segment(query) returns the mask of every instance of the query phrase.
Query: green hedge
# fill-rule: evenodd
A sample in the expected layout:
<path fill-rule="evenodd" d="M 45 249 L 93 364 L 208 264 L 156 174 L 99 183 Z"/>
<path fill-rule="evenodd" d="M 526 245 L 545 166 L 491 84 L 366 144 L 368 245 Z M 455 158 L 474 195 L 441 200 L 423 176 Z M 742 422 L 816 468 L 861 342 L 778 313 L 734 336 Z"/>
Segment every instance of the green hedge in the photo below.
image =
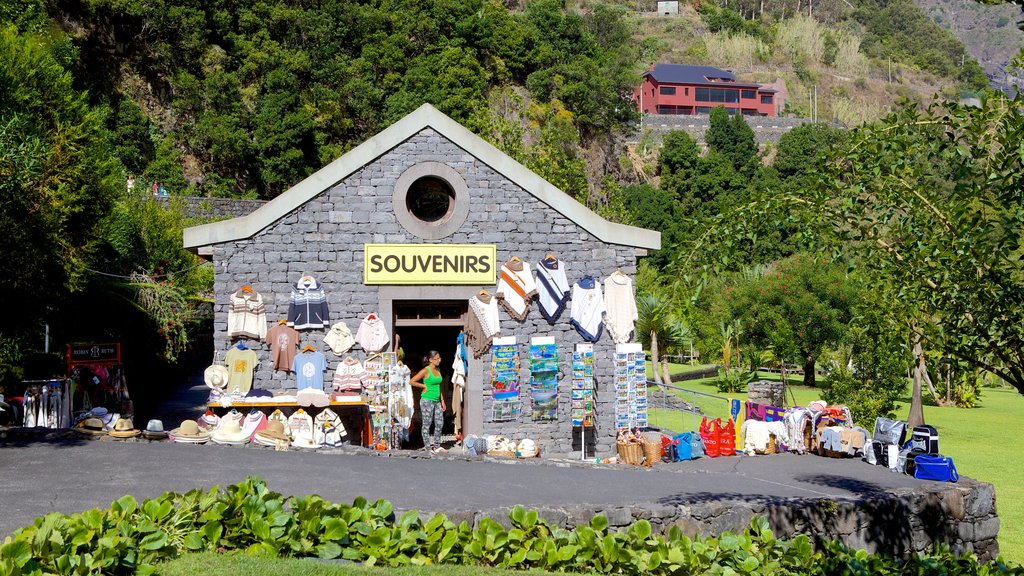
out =
<path fill-rule="evenodd" d="M 755 518 L 744 533 L 690 539 L 674 527 L 667 536 L 653 535 L 651 525 L 644 519 L 623 530 L 609 531 L 607 518 L 597 515 L 589 524 L 570 531 L 549 526 L 536 512 L 517 507 L 510 512 L 511 530 L 507 530 L 491 519 L 483 519 L 475 530 L 464 521 L 457 525 L 441 514 L 424 521 L 412 510 L 395 519 L 391 504 L 382 500 L 371 503 L 360 497 L 351 505 L 332 504 L 317 496 L 286 498 L 269 490 L 261 479 L 250 477 L 245 482 L 220 490 L 168 493 L 139 505 L 132 496 L 122 497 L 105 510 L 94 509 L 75 515 L 50 514 L 9 536 L 0 548 L 0 576 L 56 574 L 153 574 L 159 563 L 187 552 L 241 550 L 258 556 L 342 558 L 372 565 L 413 565 L 436 564 L 477 565 L 554 571 L 629 574 L 951 574 L 1024 574 L 1022 567 L 1010 567 L 999 561 L 979 565 L 974 554 L 955 556 L 945 549 L 906 560 L 849 550 L 837 542 L 816 553 L 805 535 L 786 541 L 775 539 L 764 518 Z"/>

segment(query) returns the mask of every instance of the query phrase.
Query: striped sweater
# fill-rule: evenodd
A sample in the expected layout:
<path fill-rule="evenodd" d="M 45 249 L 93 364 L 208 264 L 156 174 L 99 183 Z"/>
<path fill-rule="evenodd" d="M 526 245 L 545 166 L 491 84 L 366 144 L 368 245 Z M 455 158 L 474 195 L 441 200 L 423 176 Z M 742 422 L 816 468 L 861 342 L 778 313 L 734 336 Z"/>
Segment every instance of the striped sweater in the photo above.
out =
<path fill-rule="evenodd" d="M 228 330 L 230 338 L 245 337 L 256 339 L 265 339 L 267 332 L 267 323 L 266 312 L 262 297 L 257 291 L 241 289 L 231 295 L 228 310 Z"/>
<path fill-rule="evenodd" d="M 328 305 L 325 293 L 323 289 L 312 276 L 302 276 L 291 291 L 287 320 L 287 324 L 297 329 L 324 328 L 330 326 Z"/>

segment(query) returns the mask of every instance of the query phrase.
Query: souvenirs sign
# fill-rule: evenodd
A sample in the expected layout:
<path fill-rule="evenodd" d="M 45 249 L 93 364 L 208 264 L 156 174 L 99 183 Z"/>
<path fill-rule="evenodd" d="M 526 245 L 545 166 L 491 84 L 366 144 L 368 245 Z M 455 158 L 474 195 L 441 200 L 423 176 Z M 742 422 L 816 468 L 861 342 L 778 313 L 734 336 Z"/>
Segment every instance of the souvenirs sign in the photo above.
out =
<path fill-rule="evenodd" d="M 496 245 L 490 244 L 364 244 L 364 283 L 368 285 L 487 285 L 496 283 Z"/>

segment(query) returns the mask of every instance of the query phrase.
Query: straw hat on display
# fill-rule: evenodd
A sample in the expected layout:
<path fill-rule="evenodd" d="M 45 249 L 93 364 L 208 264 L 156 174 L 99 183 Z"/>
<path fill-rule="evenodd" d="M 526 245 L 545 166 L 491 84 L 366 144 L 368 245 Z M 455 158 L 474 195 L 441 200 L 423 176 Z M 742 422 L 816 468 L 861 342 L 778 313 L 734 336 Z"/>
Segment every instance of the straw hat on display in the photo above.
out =
<path fill-rule="evenodd" d="M 99 436 L 106 435 L 107 433 L 106 427 L 104 426 L 103 421 L 98 418 L 90 417 L 92 418 L 87 418 L 80 423 L 76 429 L 80 433 L 88 435 Z"/>
<path fill-rule="evenodd" d="M 122 439 L 137 437 L 142 432 L 134 428 L 134 425 L 131 419 L 123 418 L 117 419 L 117 421 L 113 429 L 108 433 L 112 437 Z"/>
<path fill-rule="evenodd" d="M 165 429 L 161 420 L 153 419 L 148 422 L 146 429 L 142 431 L 142 435 L 146 438 L 152 440 L 163 439 L 167 438 L 168 433 Z"/>
<path fill-rule="evenodd" d="M 322 447 L 322 445 L 317 443 L 311 435 L 301 434 L 294 438 L 291 445 L 294 447 L 305 449 L 314 449 Z"/>
<path fill-rule="evenodd" d="M 524 439 L 519 442 L 516 451 L 519 458 L 531 458 L 537 456 L 538 452 L 535 442 L 531 439 Z"/>
<path fill-rule="evenodd" d="M 229 373 L 226 366 L 218 364 L 213 364 L 204 371 L 204 380 L 206 385 L 212 389 L 221 390 L 226 387 L 229 377 Z"/>
<path fill-rule="evenodd" d="M 276 420 L 268 420 L 265 428 L 256 432 L 253 438 L 256 442 L 262 445 L 273 446 L 277 446 L 280 442 L 287 446 L 289 443 L 289 438 L 285 432 L 283 422 Z"/>
<path fill-rule="evenodd" d="M 199 444 L 207 442 L 210 438 L 209 433 L 200 429 L 196 421 L 192 420 L 184 420 L 179 427 L 170 432 L 170 437 L 174 442 L 183 443 L 194 443 Z"/>
<path fill-rule="evenodd" d="M 248 443 L 250 439 L 250 435 L 240 427 L 240 419 L 224 417 L 221 421 L 219 426 L 210 433 L 211 440 L 215 443 L 219 444 L 234 445 L 242 445 Z"/>

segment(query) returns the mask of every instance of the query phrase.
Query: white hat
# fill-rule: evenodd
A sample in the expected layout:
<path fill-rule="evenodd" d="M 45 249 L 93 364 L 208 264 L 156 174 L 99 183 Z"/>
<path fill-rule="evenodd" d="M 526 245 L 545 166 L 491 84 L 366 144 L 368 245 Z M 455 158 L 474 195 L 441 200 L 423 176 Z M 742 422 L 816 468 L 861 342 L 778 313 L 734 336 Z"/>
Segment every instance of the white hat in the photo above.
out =
<path fill-rule="evenodd" d="M 305 449 L 314 449 L 319 448 L 323 445 L 317 443 L 312 436 L 305 434 L 300 434 L 293 438 L 291 445 L 294 447 Z"/>
<path fill-rule="evenodd" d="M 239 419 L 224 417 L 221 421 L 217 428 L 211 432 L 210 437 L 213 442 L 219 444 L 226 444 L 239 445 L 247 443 L 250 439 L 250 435 L 241 428 Z"/>
<path fill-rule="evenodd" d="M 524 439 L 519 442 L 516 451 L 519 458 L 529 458 L 537 456 L 537 448 L 535 442 L 531 439 Z"/>
<path fill-rule="evenodd" d="M 213 364 L 204 371 L 204 380 L 206 385 L 212 389 L 222 389 L 226 387 L 229 377 L 229 373 L 227 367 L 219 364 Z"/>
<path fill-rule="evenodd" d="M 148 422 L 146 429 L 141 432 L 143 436 L 149 439 L 160 439 L 168 437 L 168 433 L 164 428 L 162 421 L 157 419 L 153 419 Z"/>

